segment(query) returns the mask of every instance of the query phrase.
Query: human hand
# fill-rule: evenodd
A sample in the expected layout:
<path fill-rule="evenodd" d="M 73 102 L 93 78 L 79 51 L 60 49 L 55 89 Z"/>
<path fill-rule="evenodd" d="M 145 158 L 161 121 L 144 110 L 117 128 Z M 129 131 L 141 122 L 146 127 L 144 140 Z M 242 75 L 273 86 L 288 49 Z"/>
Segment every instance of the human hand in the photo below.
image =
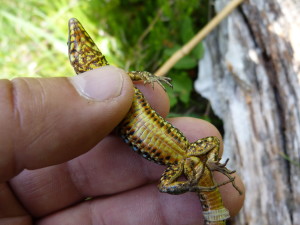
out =
<path fill-rule="evenodd" d="M 19 78 L 13 81 L 1 80 L 0 85 L 0 224 L 11 225 L 39 224 L 43 225 L 54 224 L 176 224 L 200 224 L 203 219 L 199 201 L 194 193 L 175 196 L 161 193 L 156 189 L 157 182 L 165 168 L 147 161 L 135 153 L 118 137 L 110 133 L 126 114 L 131 105 L 133 92 L 131 81 L 125 73 L 111 66 L 106 66 L 72 78 L 45 78 L 41 79 Z M 217 130 L 207 122 L 191 118 L 178 118 L 169 120 L 177 127 L 192 141 L 207 136 L 220 136 Z M 157 87 L 153 90 L 140 84 L 141 89 L 155 110 L 164 116 L 168 113 L 168 100 L 163 90 Z M 241 207 L 243 199 L 230 184 L 220 188 L 226 206 L 234 216 Z M 226 179 L 222 174 L 216 174 L 217 181 L 221 182 Z M 237 178 L 237 185 L 241 186 L 241 182 Z M 93 197 L 88 201 L 84 200 L 88 197 Z"/>

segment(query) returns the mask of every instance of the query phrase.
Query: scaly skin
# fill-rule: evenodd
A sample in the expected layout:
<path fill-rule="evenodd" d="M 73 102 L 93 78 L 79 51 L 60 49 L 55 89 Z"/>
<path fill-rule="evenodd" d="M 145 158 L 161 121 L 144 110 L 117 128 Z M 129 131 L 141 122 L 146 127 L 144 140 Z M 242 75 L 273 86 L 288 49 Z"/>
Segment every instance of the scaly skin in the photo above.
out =
<path fill-rule="evenodd" d="M 234 172 L 227 169 L 226 164 L 220 164 L 219 151 L 219 140 L 215 137 L 209 137 L 201 139 L 193 143 L 189 143 L 186 137 L 177 129 L 159 115 L 150 106 L 139 89 L 134 88 L 135 92 L 132 105 L 124 120 L 118 126 L 117 131 L 126 143 L 145 158 L 159 164 L 169 166 L 162 176 L 158 187 L 161 192 L 172 194 L 180 194 L 189 191 L 197 192 L 201 202 L 206 225 L 225 225 L 225 220 L 229 218 L 229 212 L 224 206 L 218 187 L 231 182 L 240 194 L 241 192 L 234 183 L 234 178 L 230 175 Z M 74 18 L 69 20 L 69 59 L 74 69 L 77 74 L 107 65 L 107 61 L 93 41 L 78 20 Z M 162 86 L 161 82 L 164 82 L 171 86 L 169 78 L 163 77 L 158 77 L 148 72 L 131 71 L 127 73 L 133 81 L 141 80 L 152 85 L 156 82 Z M 212 176 L 212 171 L 218 171 L 229 177 L 228 181 L 217 185 Z M 186 177 L 186 181 L 177 181 L 182 174 Z"/>

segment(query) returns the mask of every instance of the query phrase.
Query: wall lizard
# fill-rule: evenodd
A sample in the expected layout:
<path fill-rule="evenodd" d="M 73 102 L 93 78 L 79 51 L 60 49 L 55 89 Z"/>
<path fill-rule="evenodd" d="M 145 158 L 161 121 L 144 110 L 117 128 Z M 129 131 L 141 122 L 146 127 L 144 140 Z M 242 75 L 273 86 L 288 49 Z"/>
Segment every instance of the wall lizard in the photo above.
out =
<path fill-rule="evenodd" d="M 216 225 L 225 225 L 225 221 L 230 217 L 228 211 L 224 206 L 218 187 L 226 184 L 231 183 L 238 192 L 242 194 L 238 187 L 234 183 L 235 178 L 230 175 L 235 172 L 227 169 L 226 164 L 228 160 L 223 164 L 220 163 L 219 153 L 220 145 L 219 140 L 215 137 L 206 137 L 192 143 L 189 142 L 182 132 L 173 126 L 152 109 L 139 89 L 135 87 L 132 106 L 124 119 L 117 127 L 117 131 L 125 142 L 129 144 L 133 150 L 149 160 L 167 167 L 161 178 L 158 187 L 159 191 L 171 194 L 181 194 L 189 191 L 193 192 L 197 192 L 201 203 L 205 220 L 205 224 Z M 107 65 L 109 65 L 105 58 L 91 38 L 77 19 L 73 18 L 69 20 L 69 38 L 68 45 L 70 62 L 77 74 Z M 156 82 L 163 87 L 162 82 L 171 86 L 169 77 L 158 77 L 146 71 L 132 71 L 127 73 L 133 81 L 141 80 L 152 85 Z M 211 171 L 219 171 L 228 177 L 228 181 L 216 185 Z M 178 178 L 183 175 L 187 179 L 183 181 L 178 181 Z"/>

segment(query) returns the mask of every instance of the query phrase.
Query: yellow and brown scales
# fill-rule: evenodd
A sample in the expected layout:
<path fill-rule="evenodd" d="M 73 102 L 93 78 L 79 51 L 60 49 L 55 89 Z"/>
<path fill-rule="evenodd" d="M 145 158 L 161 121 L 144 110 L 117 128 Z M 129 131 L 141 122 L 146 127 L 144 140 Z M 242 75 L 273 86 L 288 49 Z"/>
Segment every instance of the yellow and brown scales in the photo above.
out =
<path fill-rule="evenodd" d="M 126 116 L 118 126 L 117 130 L 123 140 L 131 146 L 133 150 L 137 152 L 145 158 L 159 164 L 168 166 L 161 178 L 158 188 L 161 192 L 172 194 L 180 194 L 190 191 L 197 192 L 201 203 L 206 224 L 215 225 L 225 225 L 225 220 L 229 218 L 229 212 L 224 206 L 218 187 L 231 182 L 238 192 L 241 193 L 234 183 L 235 178 L 230 175 L 234 172 L 227 169 L 225 164 L 220 164 L 219 151 L 219 140 L 215 137 L 207 137 L 199 140 L 193 143 L 189 143 L 187 139 L 180 131 L 165 120 L 154 110 L 151 107 L 138 88 L 134 88 L 135 91 L 132 105 Z M 78 20 L 72 17 L 69 22 L 69 59 L 74 69 L 77 74 L 107 65 L 109 65 L 105 58 Z M 169 77 L 158 77 L 148 72 L 131 71 L 127 73 L 133 81 L 141 80 L 152 85 L 156 82 L 162 86 L 161 81 L 171 86 Z M 218 171 L 229 177 L 228 181 L 220 184 L 216 184 L 212 175 L 212 171 Z M 183 175 L 186 177 L 186 181 L 178 181 L 178 178 Z"/>

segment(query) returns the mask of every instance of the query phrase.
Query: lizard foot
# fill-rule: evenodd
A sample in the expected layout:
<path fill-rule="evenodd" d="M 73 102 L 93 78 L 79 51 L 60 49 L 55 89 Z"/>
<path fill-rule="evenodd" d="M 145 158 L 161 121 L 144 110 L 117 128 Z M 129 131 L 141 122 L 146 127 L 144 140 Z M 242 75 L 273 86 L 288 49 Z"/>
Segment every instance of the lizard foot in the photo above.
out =
<path fill-rule="evenodd" d="M 228 158 L 225 162 L 226 163 L 219 163 L 220 159 L 219 158 L 217 162 L 211 162 L 207 164 L 208 167 L 210 171 L 217 171 L 223 174 L 228 177 L 229 180 L 221 184 L 222 185 L 226 184 L 231 182 L 234 188 L 238 191 L 240 195 L 242 195 L 242 191 L 236 186 L 235 181 L 235 177 L 233 177 L 230 175 L 236 172 L 235 170 L 229 170 L 226 166 L 229 160 Z"/>
<path fill-rule="evenodd" d="M 132 72 L 128 72 L 128 74 L 131 78 L 134 81 L 143 80 L 145 85 L 146 84 L 148 83 L 151 84 L 152 88 L 154 88 L 154 84 L 155 82 L 159 84 L 164 90 L 166 90 L 162 83 L 163 82 L 167 84 L 168 86 L 173 87 L 171 83 L 171 78 L 167 77 L 157 76 L 153 74 L 146 71 L 130 71 Z"/>

